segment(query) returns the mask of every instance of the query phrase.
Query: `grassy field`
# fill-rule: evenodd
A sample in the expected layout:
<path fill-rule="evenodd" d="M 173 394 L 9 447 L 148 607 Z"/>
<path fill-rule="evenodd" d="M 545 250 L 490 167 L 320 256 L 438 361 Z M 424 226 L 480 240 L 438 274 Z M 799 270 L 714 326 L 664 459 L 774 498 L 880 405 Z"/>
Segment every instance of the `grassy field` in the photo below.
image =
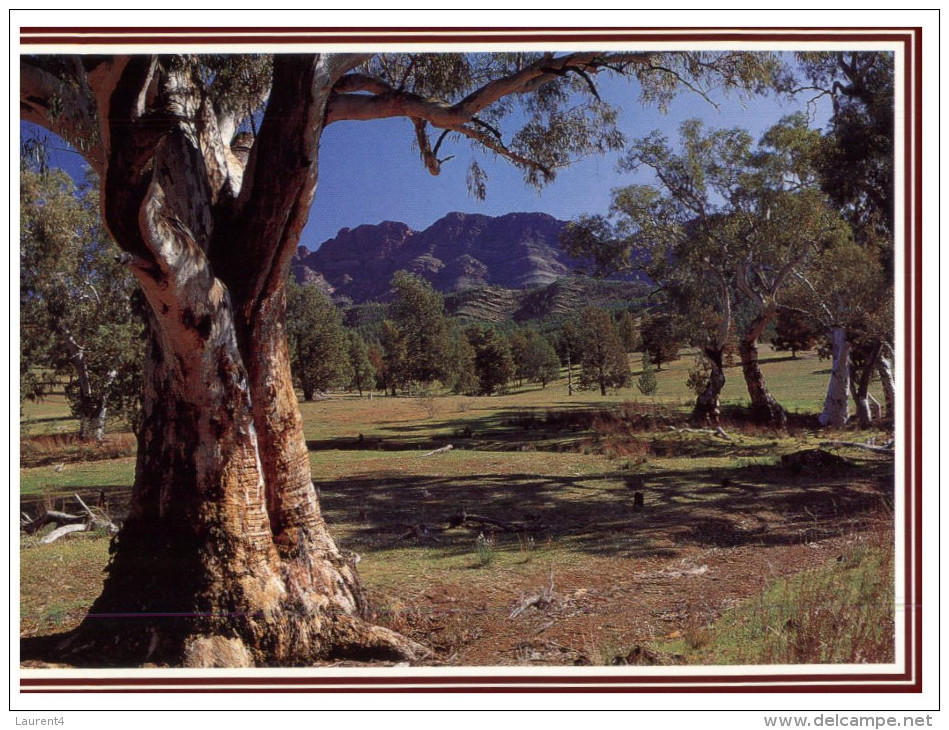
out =
<path fill-rule="evenodd" d="M 325 517 L 340 546 L 355 552 L 379 621 L 433 648 L 432 664 L 760 663 L 784 656 L 795 662 L 882 661 L 892 656 L 892 612 L 867 608 L 861 620 L 821 619 L 823 628 L 874 625 L 881 631 L 852 641 L 855 651 L 828 653 L 822 644 L 795 639 L 769 645 L 769 637 L 805 624 L 810 607 L 827 599 L 828 586 L 854 585 L 842 600 L 846 605 L 892 604 L 892 512 L 893 469 L 891 459 L 864 451 L 841 450 L 844 461 L 830 467 L 795 469 L 782 468 L 781 455 L 812 449 L 828 438 L 865 439 L 882 433 L 829 434 L 815 429 L 813 416 L 822 405 L 828 365 L 807 352 L 796 359 L 764 351 L 763 370 L 770 389 L 796 417 L 789 429 L 777 432 L 726 420 L 731 440 L 682 431 L 692 398 L 684 383 L 693 361 L 689 355 L 662 368 L 657 396 L 645 399 L 633 388 L 601 397 L 597 391 L 567 395 L 566 382 L 520 388 L 503 397 L 361 397 L 338 395 L 301 405 L 314 475 Z M 134 443 L 122 436 L 101 453 L 72 452 L 46 426 L 68 423 L 65 404 L 53 400 L 25 409 L 33 430 L 23 443 L 31 465 L 21 469 L 21 497 L 26 510 L 104 489 L 118 508 L 127 500 L 134 473 Z M 24 537 L 21 553 L 21 633 L 27 637 L 72 628 L 99 591 L 108 539 L 84 536 L 44 546 Z M 739 368 L 732 368 L 722 398 L 727 407 L 747 403 Z M 476 527 L 441 531 L 450 515 L 461 509 L 486 520 Z M 530 526 L 516 533 L 493 527 L 490 521 Z M 425 453 L 450 444 L 454 450 L 429 456 Z M 751 643 L 759 651 L 740 653 L 734 648 Z"/>

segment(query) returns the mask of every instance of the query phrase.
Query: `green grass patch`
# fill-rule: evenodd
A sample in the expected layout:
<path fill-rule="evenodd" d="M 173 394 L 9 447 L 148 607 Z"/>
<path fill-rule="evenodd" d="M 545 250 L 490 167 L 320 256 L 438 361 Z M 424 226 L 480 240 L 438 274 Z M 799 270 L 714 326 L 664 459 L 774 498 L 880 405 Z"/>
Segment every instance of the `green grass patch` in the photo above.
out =
<path fill-rule="evenodd" d="M 36 537 L 21 537 L 20 564 L 20 610 L 21 636 L 32 636 L 71 630 L 78 624 L 102 589 L 103 569 L 107 563 L 109 538 L 97 533 L 74 534 L 47 545 L 39 545 Z"/>
<path fill-rule="evenodd" d="M 803 572 L 790 578 L 771 581 L 759 596 L 727 611 L 710 626 L 694 619 L 681 636 L 658 646 L 659 651 L 680 656 L 687 664 L 856 664 L 893 662 L 895 648 L 893 643 L 895 605 L 892 543 L 883 530 L 853 538 L 849 548 L 827 565 Z"/>
<path fill-rule="evenodd" d="M 59 497 L 72 495 L 76 491 L 82 491 L 90 489 L 104 489 L 108 492 L 120 487 L 129 488 L 134 481 L 135 457 L 129 457 L 120 459 L 52 465 L 20 469 L 20 491 L 22 497 Z"/>

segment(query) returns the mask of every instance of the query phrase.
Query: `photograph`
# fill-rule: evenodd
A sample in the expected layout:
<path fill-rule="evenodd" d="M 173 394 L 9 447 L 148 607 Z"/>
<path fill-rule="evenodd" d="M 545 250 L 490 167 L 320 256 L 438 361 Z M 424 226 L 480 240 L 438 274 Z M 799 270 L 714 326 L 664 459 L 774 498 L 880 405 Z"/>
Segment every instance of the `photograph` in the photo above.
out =
<path fill-rule="evenodd" d="M 912 692 L 921 687 L 921 405 L 920 28 L 420 27 L 64 27 L 36 20 L 18 28 L 18 130 L 11 133 L 11 197 L 17 200 L 19 396 L 11 430 L 19 458 L 11 499 L 19 524 L 16 594 L 20 692 L 182 689 L 332 690 L 667 691 L 744 690 Z"/>

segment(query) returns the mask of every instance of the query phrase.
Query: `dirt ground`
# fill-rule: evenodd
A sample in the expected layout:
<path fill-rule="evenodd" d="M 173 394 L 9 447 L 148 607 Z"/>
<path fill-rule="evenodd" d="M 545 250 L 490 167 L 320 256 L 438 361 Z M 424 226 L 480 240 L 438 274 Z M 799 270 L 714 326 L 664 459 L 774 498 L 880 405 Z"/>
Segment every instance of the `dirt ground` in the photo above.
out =
<path fill-rule="evenodd" d="M 679 663 L 681 657 L 651 650 L 658 642 L 699 633 L 724 612 L 760 595 L 767 582 L 842 561 L 872 534 L 892 534 L 891 491 L 883 480 L 806 476 L 767 486 L 727 483 L 707 488 L 716 493 L 697 503 L 667 493 L 662 501 L 652 492 L 641 510 L 602 501 L 572 508 L 586 515 L 550 516 L 550 529 L 574 550 L 519 551 L 502 567 L 480 567 L 469 557 L 459 570 L 430 570 L 423 579 L 371 589 L 380 621 L 434 649 L 429 663 L 449 665 L 586 665 Z M 421 537 L 408 539 L 417 547 L 446 552 L 450 547 Z M 459 540 L 471 542 L 475 530 L 457 529 Z"/>
<path fill-rule="evenodd" d="M 406 634 L 433 651 L 423 664 L 434 666 L 484 666 L 674 664 L 685 660 L 656 646 L 700 633 L 724 612 L 758 596 L 769 581 L 841 561 L 871 534 L 892 534 L 893 471 L 889 458 L 850 456 L 845 466 L 816 464 L 794 469 L 762 460 L 654 458 L 647 472 L 617 471 L 566 475 L 558 459 L 574 459 L 566 454 L 526 452 L 508 461 L 502 454 L 471 451 L 445 456 L 457 462 L 407 457 L 388 472 L 379 469 L 380 463 L 395 464 L 389 457 L 363 458 L 357 471 L 342 463 L 345 480 L 328 469 L 321 486 L 324 513 L 341 547 L 356 552 L 377 622 Z M 446 530 L 445 519 L 459 505 L 500 522 L 531 527 L 514 532 L 471 521 Z M 57 630 L 68 631 L 85 613 L 77 603 Z M 31 636 L 55 633 L 26 620 Z M 479 536 L 490 543 L 487 557 L 479 555 Z M 435 530 L 413 534 L 422 521 Z M 50 666 L 27 660 L 23 666 Z M 90 587 L 89 603 L 99 591 Z M 102 569 L 90 563 L 90 575 Z"/>

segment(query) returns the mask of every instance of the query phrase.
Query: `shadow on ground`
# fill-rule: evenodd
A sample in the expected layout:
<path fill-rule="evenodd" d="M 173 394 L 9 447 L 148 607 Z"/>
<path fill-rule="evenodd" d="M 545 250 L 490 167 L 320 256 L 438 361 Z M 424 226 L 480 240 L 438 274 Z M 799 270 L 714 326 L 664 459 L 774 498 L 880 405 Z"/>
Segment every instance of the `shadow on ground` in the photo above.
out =
<path fill-rule="evenodd" d="M 515 539 L 520 534 L 566 543 L 574 550 L 605 556 L 643 556 L 672 555 L 676 548 L 691 544 L 711 547 L 766 546 L 807 543 L 859 529 L 866 520 L 891 506 L 893 477 L 890 461 L 869 458 L 855 461 L 835 474 L 794 472 L 777 465 L 638 473 L 620 471 L 594 476 L 544 476 L 522 473 L 438 477 L 410 475 L 394 471 L 316 483 L 321 487 L 323 512 L 329 524 L 350 525 L 346 542 L 353 549 L 387 549 L 420 546 L 449 555 L 471 552 L 472 539 L 480 532 L 492 532 Z M 452 516 L 461 512 L 521 527 L 519 534 L 474 521 L 446 530 Z M 635 505 L 635 493 L 643 494 L 643 507 Z"/>

